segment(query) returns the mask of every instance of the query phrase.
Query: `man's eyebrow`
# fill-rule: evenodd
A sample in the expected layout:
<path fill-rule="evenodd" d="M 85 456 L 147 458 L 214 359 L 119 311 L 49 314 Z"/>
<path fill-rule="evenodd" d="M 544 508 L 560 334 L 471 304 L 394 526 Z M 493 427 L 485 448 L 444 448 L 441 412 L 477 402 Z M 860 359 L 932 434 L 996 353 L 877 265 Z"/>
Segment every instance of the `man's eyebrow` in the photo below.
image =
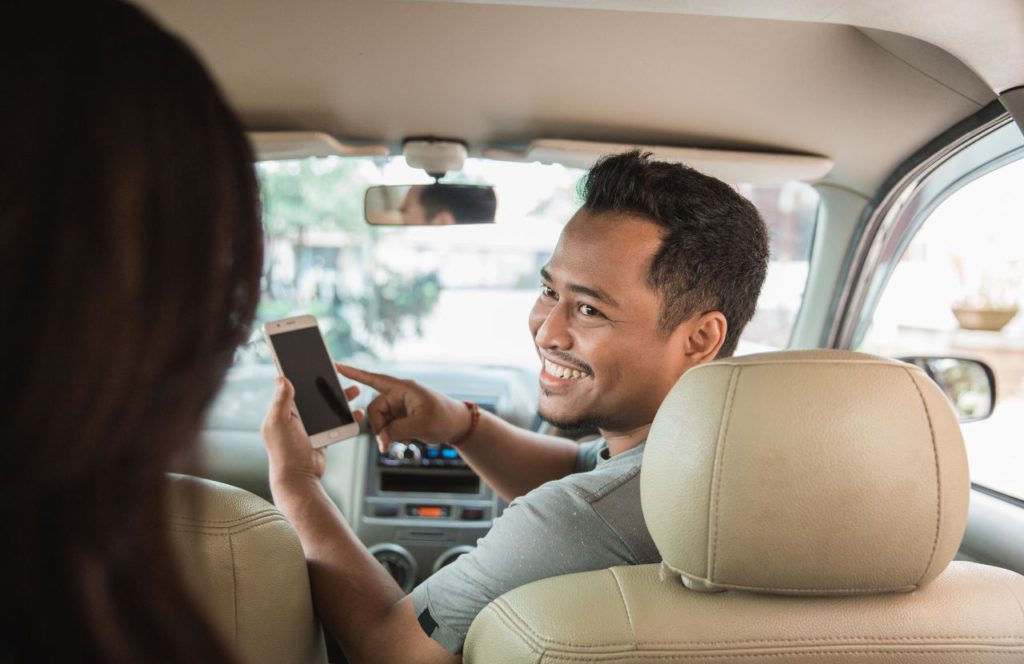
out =
<path fill-rule="evenodd" d="M 619 307 L 618 302 L 605 292 L 599 289 L 577 284 L 569 284 L 569 291 L 576 293 L 586 295 L 613 307 Z M 540 274 L 543 279 L 547 281 L 554 281 L 546 268 L 541 268 Z"/>

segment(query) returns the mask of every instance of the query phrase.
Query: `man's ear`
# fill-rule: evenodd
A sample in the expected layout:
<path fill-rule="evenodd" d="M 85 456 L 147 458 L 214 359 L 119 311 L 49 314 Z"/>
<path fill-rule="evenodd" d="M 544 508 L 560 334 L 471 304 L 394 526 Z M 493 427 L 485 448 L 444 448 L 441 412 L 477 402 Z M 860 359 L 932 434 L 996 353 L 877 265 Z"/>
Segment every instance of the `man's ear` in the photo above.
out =
<path fill-rule="evenodd" d="M 727 321 L 724 315 L 718 311 L 712 311 L 693 318 L 687 326 L 689 333 L 685 340 L 685 354 L 692 367 L 716 359 L 725 340 L 728 329 Z"/>

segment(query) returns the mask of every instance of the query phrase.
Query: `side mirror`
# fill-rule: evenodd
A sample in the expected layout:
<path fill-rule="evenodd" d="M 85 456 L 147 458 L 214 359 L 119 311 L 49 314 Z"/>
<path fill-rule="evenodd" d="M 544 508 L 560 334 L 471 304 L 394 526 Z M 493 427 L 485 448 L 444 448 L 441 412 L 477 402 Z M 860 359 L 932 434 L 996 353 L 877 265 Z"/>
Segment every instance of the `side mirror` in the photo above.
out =
<path fill-rule="evenodd" d="M 493 187 L 482 185 L 465 185 L 436 183 L 424 185 L 373 186 L 367 189 L 364 201 L 364 213 L 366 221 L 372 225 L 403 226 L 419 226 L 494 223 L 497 201 Z"/>
<path fill-rule="evenodd" d="M 983 420 L 992 414 L 996 398 L 996 383 L 993 370 L 983 361 L 962 358 L 917 356 L 897 358 L 902 361 L 919 366 L 939 386 L 949 399 L 958 415 L 961 423 Z"/>

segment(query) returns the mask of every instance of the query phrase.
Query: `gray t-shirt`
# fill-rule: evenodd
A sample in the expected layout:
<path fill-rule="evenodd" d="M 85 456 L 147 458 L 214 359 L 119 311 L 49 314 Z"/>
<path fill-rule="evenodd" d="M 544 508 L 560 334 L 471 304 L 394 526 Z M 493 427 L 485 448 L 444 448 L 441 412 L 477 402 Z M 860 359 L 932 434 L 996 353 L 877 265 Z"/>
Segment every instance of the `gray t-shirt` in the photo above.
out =
<path fill-rule="evenodd" d="M 423 582 L 411 593 L 414 609 L 425 632 L 451 653 L 459 654 L 472 621 L 488 603 L 510 590 L 535 580 L 572 573 L 603 569 L 618 565 L 653 563 L 661 559 L 648 532 L 641 512 L 639 476 L 644 444 L 609 458 L 603 438 L 580 445 L 574 474 L 547 483 L 512 501 L 485 537 L 478 540 L 477 547 Z"/>

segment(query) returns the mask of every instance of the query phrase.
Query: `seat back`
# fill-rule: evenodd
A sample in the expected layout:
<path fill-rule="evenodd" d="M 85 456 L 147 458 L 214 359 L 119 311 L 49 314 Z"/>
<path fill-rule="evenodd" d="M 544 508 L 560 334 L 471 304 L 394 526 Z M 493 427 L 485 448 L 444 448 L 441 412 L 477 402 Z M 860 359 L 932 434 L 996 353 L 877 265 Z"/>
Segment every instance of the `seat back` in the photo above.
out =
<path fill-rule="evenodd" d="M 966 562 L 955 562 L 933 582 L 913 592 L 835 597 L 770 595 L 736 591 L 704 593 L 688 589 L 674 576 L 666 576 L 661 565 L 630 566 L 556 577 L 528 584 L 501 596 L 485 608 L 471 626 L 463 652 L 466 663 L 601 662 L 605 663 L 766 664 L 943 664 L 1024 662 L 1024 577 L 1004 569 Z"/>
<path fill-rule="evenodd" d="M 939 389 L 916 367 L 883 358 L 841 351 L 794 351 L 723 360 L 692 369 L 674 387 L 659 410 L 648 438 L 641 473 L 641 494 L 644 517 L 663 560 L 662 564 L 619 568 L 542 580 L 517 589 L 493 601 L 472 624 L 463 653 L 468 662 L 603 661 L 768 662 L 1024 662 L 1024 577 L 1013 572 L 971 563 L 950 563 L 964 532 L 969 490 L 965 450 L 955 415 Z"/>
<path fill-rule="evenodd" d="M 268 502 L 244 490 L 218 482 L 180 475 L 169 475 L 168 504 L 172 539 L 188 586 L 226 642 L 234 647 L 243 662 L 258 664 L 305 664 L 327 662 L 322 631 L 313 609 L 306 561 L 297 536 L 285 517 Z"/>

